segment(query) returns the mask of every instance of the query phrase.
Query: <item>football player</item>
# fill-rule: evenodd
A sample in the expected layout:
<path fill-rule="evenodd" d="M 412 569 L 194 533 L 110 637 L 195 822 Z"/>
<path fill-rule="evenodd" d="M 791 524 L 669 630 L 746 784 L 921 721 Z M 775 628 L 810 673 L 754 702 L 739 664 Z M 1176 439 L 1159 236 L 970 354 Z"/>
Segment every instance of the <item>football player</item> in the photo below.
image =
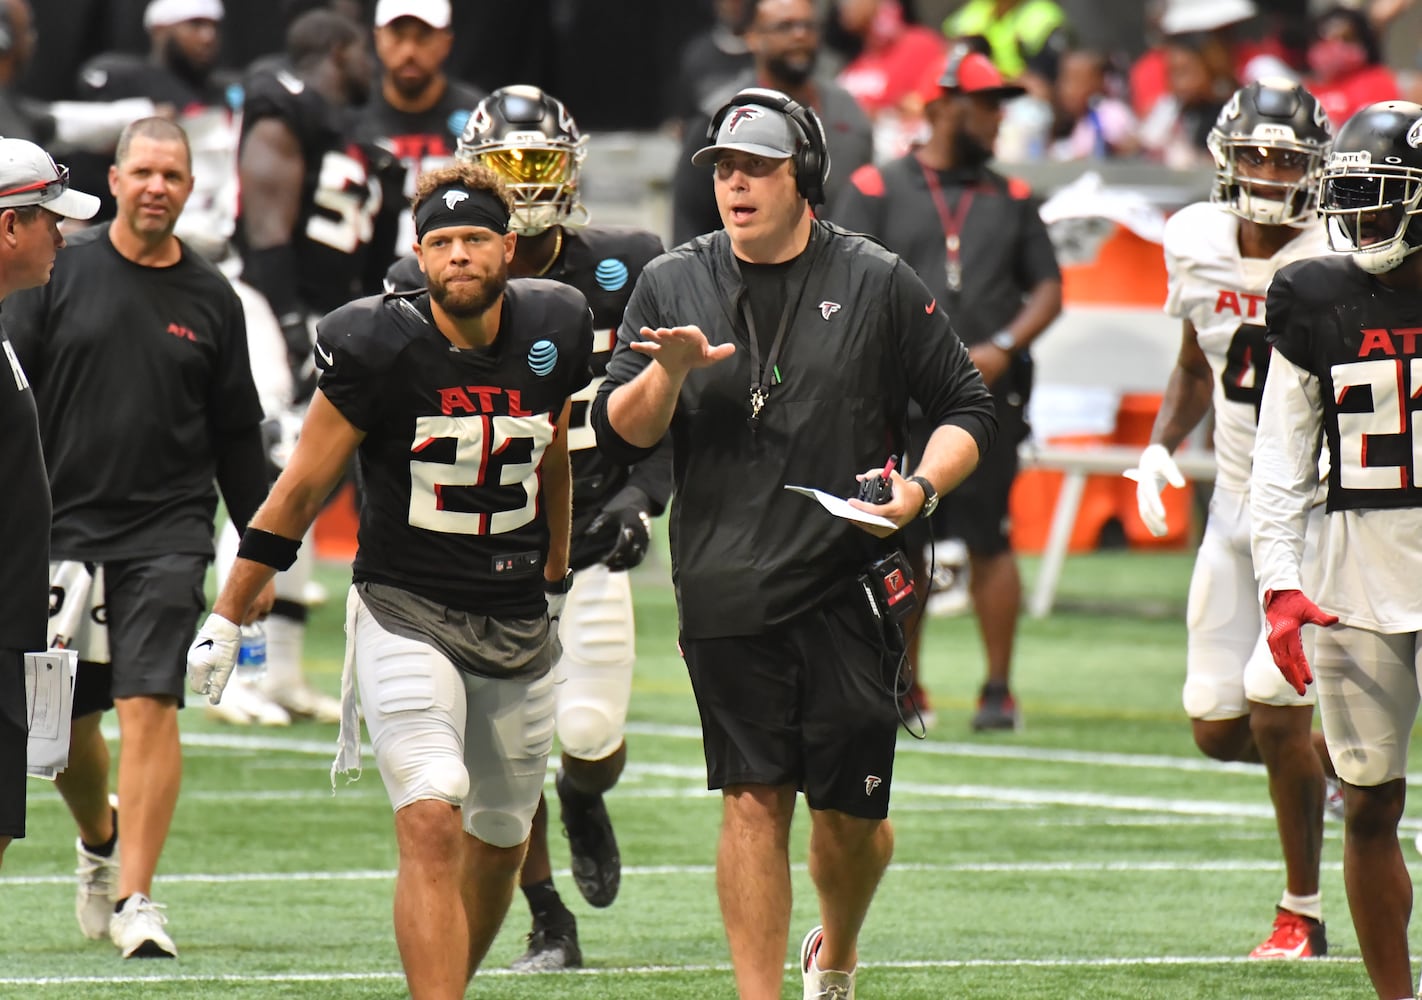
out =
<path fill-rule="evenodd" d="M 517 237 L 508 229 L 510 197 L 498 177 L 474 164 L 455 164 L 422 177 L 413 210 L 428 292 L 361 298 L 322 320 L 315 349 L 322 374 L 291 458 L 244 537 L 233 570 L 189 654 L 189 685 L 218 701 L 237 658 L 240 620 L 260 585 L 295 561 L 302 537 L 354 454 L 363 485 L 359 539 L 348 603 L 341 751 L 332 773 L 358 768 L 361 740 L 352 682 L 358 683 L 365 720 L 395 816 L 400 859 L 395 895 L 395 934 L 412 996 L 462 996 L 507 911 L 540 797 L 553 736 L 553 666 L 558 656 L 557 617 L 567 586 L 572 483 L 568 449 L 570 397 L 586 385 L 593 330 L 586 299 L 574 289 L 554 282 L 507 279 Z"/>
<path fill-rule="evenodd" d="M 1397 101 L 1368 105 L 1341 126 L 1323 174 L 1321 205 L 1330 244 L 1347 255 L 1302 260 L 1280 270 L 1268 292 L 1266 325 L 1272 352 L 1260 410 L 1250 497 L 1254 558 L 1273 657 L 1282 675 L 1302 694 L 1315 677 L 1324 735 L 1343 784 L 1345 800 L 1344 881 L 1363 959 L 1378 998 L 1413 997 L 1407 933 L 1413 891 L 1396 833 L 1406 794 L 1407 752 L 1419 701 L 1422 618 L 1422 392 L 1422 205 L 1422 105 Z M 1326 440 L 1328 458 L 1326 515 L 1318 535 L 1317 569 L 1305 557 L 1305 523 L 1320 480 L 1316 458 Z M 1332 626 L 1313 632 L 1312 668 L 1299 640 L 1303 624 Z"/>
<path fill-rule="evenodd" d="M 635 640 L 629 570 L 642 561 L 649 545 L 650 518 L 662 512 L 672 490 L 669 448 L 631 469 L 609 462 L 597 449 L 589 421 L 590 403 L 603 376 L 628 299 L 645 264 L 664 250 L 660 239 L 644 229 L 583 225 L 588 216 L 579 196 L 586 141 L 564 103 L 532 86 L 512 86 L 499 89 L 475 107 L 459 143 L 458 158 L 487 166 L 506 180 L 515 200 L 510 226 L 519 237 L 510 273 L 549 278 L 583 291 L 594 314 L 593 382 L 574 397 L 569 441 L 574 481 L 573 568 L 577 571 L 561 628 L 564 651 L 557 668 L 557 725 L 562 753 L 556 780 L 562 823 L 569 840 L 574 879 L 586 901 L 599 908 L 612 904 L 620 884 L 620 854 L 602 795 L 616 784 L 626 762 L 625 728 L 635 657 Z M 547 805 L 541 801 L 520 883 L 533 917 L 527 952 L 512 964 L 517 971 L 534 971 L 578 967 L 582 961 L 575 920 L 554 887 L 547 843 Z M 421 280 L 416 261 L 406 258 L 392 267 L 386 284 L 407 289 Z"/>
<path fill-rule="evenodd" d="M 241 195 L 236 237 L 243 259 L 243 280 L 263 293 L 280 321 L 288 347 L 288 360 L 299 382 L 310 381 L 312 344 L 308 323 L 359 296 L 379 291 L 383 261 L 372 277 L 371 251 L 381 200 L 381 172 L 392 168 L 394 158 L 349 141 L 351 107 L 367 99 L 372 72 L 366 34 L 359 24 L 329 10 L 313 10 L 297 18 L 288 29 L 285 62 L 261 62 L 246 80 L 238 164 Z"/>
<path fill-rule="evenodd" d="M 1327 115 L 1309 91 L 1287 79 L 1264 79 L 1237 90 L 1221 111 L 1207 141 L 1217 168 L 1210 202 L 1184 207 L 1167 221 L 1164 244 L 1169 281 L 1166 311 L 1182 320 L 1182 345 L 1147 447 L 1127 477 L 1136 479 L 1139 514 L 1152 534 L 1164 537 L 1169 526 L 1160 494 L 1165 485 L 1185 485 L 1171 454 L 1213 408 L 1213 442 L 1219 470 L 1189 594 L 1187 672 L 1182 698 L 1198 748 L 1211 759 L 1264 762 L 1286 868 L 1286 885 L 1270 936 L 1250 953 L 1251 958 L 1307 958 L 1326 954 L 1319 881 L 1327 754 L 1312 732 L 1313 692 L 1297 692 L 1282 680 L 1267 654 L 1261 610 L 1246 598 L 1254 586 L 1248 508 L 1251 456 L 1269 351 L 1265 338 L 1265 295 L 1275 271 L 1290 262 L 1327 253 L 1328 247 L 1316 208 L 1316 191 L 1331 138 Z"/>
<path fill-rule="evenodd" d="M 471 110 L 485 95 L 484 91 L 448 77 L 443 68 L 454 40 L 450 30 L 451 10 L 449 0 L 381 0 L 375 11 L 375 51 L 381 66 L 381 75 L 368 104 L 357 113 L 353 136 L 359 143 L 383 147 L 393 153 L 402 166 L 403 188 L 383 192 L 381 212 L 392 220 L 383 228 L 394 231 L 394 242 L 372 250 L 381 260 L 381 272 L 398 256 L 411 255 L 414 241 L 413 222 L 409 207 L 420 173 L 450 163 Z"/>

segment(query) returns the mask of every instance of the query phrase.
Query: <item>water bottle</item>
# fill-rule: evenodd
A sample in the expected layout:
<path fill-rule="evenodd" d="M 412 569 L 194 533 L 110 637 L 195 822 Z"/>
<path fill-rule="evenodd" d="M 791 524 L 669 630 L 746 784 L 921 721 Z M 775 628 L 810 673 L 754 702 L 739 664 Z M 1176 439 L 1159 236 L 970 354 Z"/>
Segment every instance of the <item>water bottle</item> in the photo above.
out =
<path fill-rule="evenodd" d="M 240 642 L 236 673 L 244 680 L 251 683 L 259 681 L 266 672 L 266 642 L 264 630 L 258 623 L 240 627 Z"/>

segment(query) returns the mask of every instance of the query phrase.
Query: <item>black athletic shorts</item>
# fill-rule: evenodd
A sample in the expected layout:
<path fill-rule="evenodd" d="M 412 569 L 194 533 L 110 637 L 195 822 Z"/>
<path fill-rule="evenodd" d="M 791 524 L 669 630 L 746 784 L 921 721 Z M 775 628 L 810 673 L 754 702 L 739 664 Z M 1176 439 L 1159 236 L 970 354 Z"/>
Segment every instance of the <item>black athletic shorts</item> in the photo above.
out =
<path fill-rule="evenodd" d="M 899 718 L 893 684 L 900 652 L 889 648 L 859 589 L 845 586 L 840 596 L 760 635 L 680 641 L 701 718 L 709 789 L 741 784 L 796 785 L 813 809 L 832 809 L 858 817 L 879 819 L 887 816 Z"/>
<path fill-rule="evenodd" d="M 23 651 L 0 649 L 0 837 L 23 838 L 25 834 L 28 724 Z"/>
<path fill-rule="evenodd" d="M 204 585 L 208 559 L 202 555 L 172 554 L 104 563 L 104 604 L 110 659 L 108 665 L 81 660 L 76 678 L 73 717 L 113 708 L 114 699 L 136 696 L 172 696 L 183 705 L 187 651 L 195 636 L 198 620 L 206 605 Z"/>

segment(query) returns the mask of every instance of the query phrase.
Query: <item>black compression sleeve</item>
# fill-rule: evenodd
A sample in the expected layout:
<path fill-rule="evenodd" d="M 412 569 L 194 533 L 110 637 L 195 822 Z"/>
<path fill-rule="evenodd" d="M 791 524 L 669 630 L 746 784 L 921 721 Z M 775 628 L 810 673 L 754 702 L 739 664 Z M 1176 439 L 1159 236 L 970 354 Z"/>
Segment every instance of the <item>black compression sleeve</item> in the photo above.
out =
<path fill-rule="evenodd" d="M 216 478 L 230 517 L 240 533 L 245 531 L 248 523 L 266 497 L 268 484 L 267 462 L 260 425 L 229 432 L 219 437 L 216 443 Z"/>

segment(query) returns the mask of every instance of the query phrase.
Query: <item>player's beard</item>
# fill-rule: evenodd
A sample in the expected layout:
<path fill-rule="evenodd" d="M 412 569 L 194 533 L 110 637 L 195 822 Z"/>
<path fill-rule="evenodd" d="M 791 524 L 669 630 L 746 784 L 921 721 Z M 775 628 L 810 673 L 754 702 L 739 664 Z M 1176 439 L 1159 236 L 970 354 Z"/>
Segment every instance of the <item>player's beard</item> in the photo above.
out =
<path fill-rule="evenodd" d="M 806 57 L 800 54 L 775 56 L 767 60 L 767 68 L 773 78 L 789 86 L 796 87 L 803 85 L 813 75 L 818 59 L 818 51 L 812 51 Z"/>
<path fill-rule="evenodd" d="M 166 42 L 165 55 L 167 65 L 178 76 L 188 82 L 200 86 L 205 85 L 215 65 L 215 59 L 204 64 L 191 59 L 170 35 Z"/>
<path fill-rule="evenodd" d="M 445 282 L 429 279 L 428 285 L 431 298 L 447 315 L 459 319 L 470 319 L 483 315 L 505 291 L 508 279 L 507 265 L 501 262 L 499 268 L 481 281 L 463 283 L 453 292 Z"/>

